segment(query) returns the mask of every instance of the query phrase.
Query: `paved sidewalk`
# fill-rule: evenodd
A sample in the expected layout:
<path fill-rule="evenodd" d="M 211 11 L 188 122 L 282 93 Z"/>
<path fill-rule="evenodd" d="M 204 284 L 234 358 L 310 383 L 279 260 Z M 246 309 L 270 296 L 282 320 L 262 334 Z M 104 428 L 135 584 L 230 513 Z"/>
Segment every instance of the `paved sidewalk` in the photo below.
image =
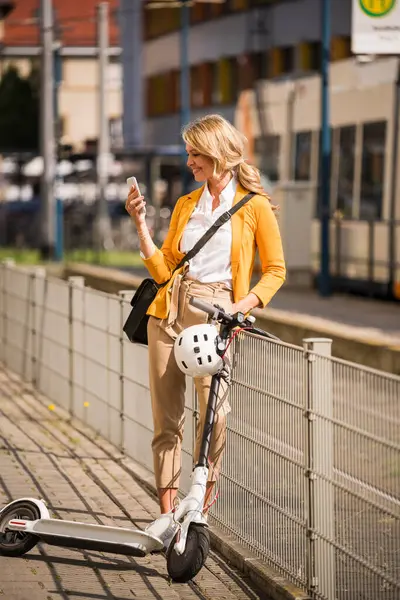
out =
<path fill-rule="evenodd" d="M 143 527 L 157 516 L 157 505 L 154 499 L 138 484 L 124 464 L 123 456 L 110 444 L 79 423 L 79 431 L 60 410 L 50 411 L 44 398 L 38 398 L 14 375 L 3 370 L 0 374 L 0 506 L 20 497 L 31 496 L 46 499 L 52 516 L 103 524 Z M 40 544 L 22 558 L 1 558 L 0 583 L 0 598 L 7 600 L 149 600 L 269 600 L 262 592 L 256 591 L 253 585 L 223 559 L 212 552 L 200 573 L 191 584 L 169 584 L 165 558 L 161 555 L 148 556 L 141 559 L 90 551 L 77 551 Z"/>

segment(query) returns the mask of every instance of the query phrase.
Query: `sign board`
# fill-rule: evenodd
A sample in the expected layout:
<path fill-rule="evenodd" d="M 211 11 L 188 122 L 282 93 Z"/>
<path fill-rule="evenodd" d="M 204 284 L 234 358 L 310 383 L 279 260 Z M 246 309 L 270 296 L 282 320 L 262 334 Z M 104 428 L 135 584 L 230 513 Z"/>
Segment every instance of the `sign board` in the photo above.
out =
<path fill-rule="evenodd" d="M 400 0 L 352 0 L 352 51 L 354 54 L 371 55 L 380 55 L 385 54 L 396 55 L 400 55 Z"/>

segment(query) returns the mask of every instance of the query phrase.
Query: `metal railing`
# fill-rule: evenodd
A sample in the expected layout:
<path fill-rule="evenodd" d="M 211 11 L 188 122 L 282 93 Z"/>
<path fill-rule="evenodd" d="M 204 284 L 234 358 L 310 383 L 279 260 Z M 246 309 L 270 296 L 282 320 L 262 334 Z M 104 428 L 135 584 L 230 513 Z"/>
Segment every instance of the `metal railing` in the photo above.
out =
<path fill-rule="evenodd" d="M 221 497 L 211 510 L 211 520 L 314 598 L 330 600 L 399 600 L 400 592 L 400 377 L 366 368 L 331 357 L 331 340 L 304 340 L 303 348 L 242 333 L 235 340 L 227 443 L 220 480 Z M 152 472 L 151 440 L 153 430 L 147 366 L 147 348 L 127 342 L 121 328 L 130 308 L 129 302 L 132 292 L 110 295 L 85 287 L 82 277 L 73 277 L 66 281 L 47 277 L 43 268 L 26 269 L 3 263 L 0 268 L 0 361 L 32 384 L 51 401 L 82 420 Z M 182 490 L 189 489 L 197 414 L 194 386 L 188 383 L 186 398 L 186 424 L 183 449 Z"/>
<path fill-rule="evenodd" d="M 330 218 L 330 234 L 331 238 L 330 253 L 330 270 L 333 289 L 341 291 L 356 291 L 369 296 L 387 297 L 399 299 L 400 265 L 400 247 L 398 241 L 400 237 L 400 220 L 372 219 L 368 220 L 350 219 L 336 215 Z M 318 242 L 319 223 L 314 219 L 313 226 L 313 272 L 318 274 L 320 257 Z"/>

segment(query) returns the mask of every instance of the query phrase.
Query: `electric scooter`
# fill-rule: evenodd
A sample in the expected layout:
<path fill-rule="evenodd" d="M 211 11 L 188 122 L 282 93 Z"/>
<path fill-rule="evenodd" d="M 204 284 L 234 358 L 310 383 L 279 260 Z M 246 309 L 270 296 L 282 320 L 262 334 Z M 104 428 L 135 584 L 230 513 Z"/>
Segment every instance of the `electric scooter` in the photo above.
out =
<path fill-rule="evenodd" d="M 27 497 L 13 501 L 0 510 L 0 556 L 19 557 L 31 550 L 40 541 L 55 546 L 93 550 L 140 557 L 159 552 L 166 552 L 168 574 L 174 582 L 186 583 L 200 571 L 209 553 L 210 541 L 207 520 L 203 513 L 204 503 L 209 470 L 208 459 L 218 395 L 221 379 L 227 375 L 223 368 L 212 376 L 199 459 L 193 470 L 190 491 L 173 510 L 160 516 L 143 530 L 84 523 L 51 518 L 49 511 L 44 500 Z M 212 305 L 193 297 L 190 301 L 194 306 L 210 315 L 212 324 L 220 323 L 220 331 L 217 340 L 217 353 L 223 357 L 229 343 L 233 328 L 247 329 L 262 336 L 277 339 L 272 335 L 253 326 L 256 318 L 238 313 L 234 315 L 227 314 L 221 307 Z"/>

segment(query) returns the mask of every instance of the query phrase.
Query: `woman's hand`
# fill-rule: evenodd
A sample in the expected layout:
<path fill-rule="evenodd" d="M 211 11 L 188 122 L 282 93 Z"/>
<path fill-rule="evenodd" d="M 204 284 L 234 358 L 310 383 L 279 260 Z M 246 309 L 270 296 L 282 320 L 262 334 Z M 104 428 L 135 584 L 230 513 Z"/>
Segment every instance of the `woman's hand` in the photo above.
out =
<path fill-rule="evenodd" d="M 129 192 L 125 207 L 130 216 L 135 220 L 140 246 L 140 250 L 145 259 L 150 258 L 155 251 L 155 247 L 148 229 L 146 222 L 146 213 L 144 197 L 140 195 L 138 189 L 134 186 L 132 186 Z"/>
<path fill-rule="evenodd" d="M 137 227 L 140 227 L 141 224 L 145 223 L 146 213 L 144 197 L 140 195 L 136 187 L 132 186 L 129 192 L 126 202 L 125 207 L 130 216 L 134 219 Z"/>
<path fill-rule="evenodd" d="M 235 314 L 239 312 L 246 314 L 252 310 L 260 305 L 260 301 L 257 295 L 251 292 L 247 296 L 238 302 L 232 305 L 231 314 Z"/>

